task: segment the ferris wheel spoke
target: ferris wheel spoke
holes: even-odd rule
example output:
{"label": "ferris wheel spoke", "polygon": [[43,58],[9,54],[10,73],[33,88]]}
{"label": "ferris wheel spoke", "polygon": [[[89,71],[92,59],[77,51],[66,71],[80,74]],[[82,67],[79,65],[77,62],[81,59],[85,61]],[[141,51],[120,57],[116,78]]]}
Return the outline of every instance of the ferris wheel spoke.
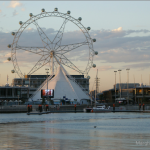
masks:
{"label": "ferris wheel spoke", "polygon": [[52,49],[52,42],[50,40],[41,28],[38,24],[38,22],[37,24],[35,20],[34,19],[33,23],[36,27],[40,36],[41,39],[45,48],[50,49]]}
{"label": "ferris wheel spoke", "polygon": [[80,73],[80,74],[84,74],[84,72],[80,70],[68,59],[63,55],[59,56],[60,55],[54,55],[58,57],[61,63],[62,64]]}
{"label": "ferris wheel spoke", "polygon": [[26,51],[40,55],[48,54],[48,50],[42,47],[25,47],[17,45],[15,48],[17,49],[15,50],[22,50]]}
{"label": "ferris wheel spoke", "polygon": [[45,55],[40,58],[40,59],[30,71],[28,74],[28,75],[32,74],[36,71],[40,69],[42,67],[48,63],[49,63],[50,59],[50,58],[49,54],[48,56],[46,55],[45,57]]}
{"label": "ferris wheel spoke", "polygon": [[54,49],[56,49],[60,46],[58,45],[61,45],[61,43],[64,31],[66,24],[68,21],[65,17],[65,19],[63,23],[57,33],[55,37],[54,38],[53,42],[55,45],[54,44]]}
{"label": "ferris wheel spoke", "polygon": [[86,42],[81,42],[83,43],[78,43],[67,45],[65,45],[59,46],[55,52],[57,54],[64,54],[78,48],[84,45],[88,45],[90,43]]}

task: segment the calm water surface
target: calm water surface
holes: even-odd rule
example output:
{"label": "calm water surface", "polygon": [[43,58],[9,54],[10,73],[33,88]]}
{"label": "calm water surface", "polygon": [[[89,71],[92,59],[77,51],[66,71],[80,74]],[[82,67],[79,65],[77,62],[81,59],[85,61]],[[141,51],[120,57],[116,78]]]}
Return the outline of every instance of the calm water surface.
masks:
{"label": "calm water surface", "polygon": [[[96,150],[149,150],[150,148],[150,113],[59,113],[39,115],[27,115],[24,113],[20,114],[0,114],[0,150],[26,150],[30,149],[35,150]],[[96,128],[93,127],[96,126]]]}

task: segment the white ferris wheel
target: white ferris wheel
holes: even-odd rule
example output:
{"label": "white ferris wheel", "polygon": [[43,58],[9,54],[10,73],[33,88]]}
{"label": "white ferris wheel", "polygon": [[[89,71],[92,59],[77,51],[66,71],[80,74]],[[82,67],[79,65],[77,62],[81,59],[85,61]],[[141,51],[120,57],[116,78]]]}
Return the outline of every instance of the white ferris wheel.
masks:
{"label": "white ferris wheel", "polygon": [[[30,18],[25,22],[19,21],[20,27],[18,31],[16,32],[11,32],[14,37],[13,43],[8,45],[9,48],[11,48],[11,57],[8,57],[8,61],[12,61],[13,63],[14,69],[10,71],[13,73],[17,73],[19,77],[23,77],[24,76],[20,68],[19,67],[17,59],[17,52],[23,50],[40,56],[39,59],[34,66],[28,73],[27,75],[31,75],[32,74],[44,66],[48,64],[50,64],[51,75],[54,74],[54,70],[56,69],[57,64],[60,64],[68,67],[78,72],[82,75],[85,75],[85,77],[89,78],[91,77],[87,75],[92,67],[96,68],[95,67],[97,66],[93,63],[93,56],[98,54],[98,52],[93,50],[93,42],[96,42],[96,39],[92,39],[90,36],[89,31],[92,28],[88,27],[84,27],[81,23],[82,18],[80,17],[77,19],[73,18],[70,14],[72,12],[68,11],[66,12],[68,13],[62,13],[58,12],[58,8],[55,8],[53,12],[46,12],[45,9],[42,9],[40,14],[36,15],[34,15],[31,13],[29,14]],[[41,40],[43,44],[43,47],[28,47],[22,46],[18,44],[19,39],[24,31],[31,24],[35,25]],[[63,18],[63,22],[60,28],[56,34],[53,40],[50,40],[46,34],[38,24],[38,20],[42,18],[46,18],[47,17],[57,17]],[[63,37],[65,29],[67,22],[71,22],[77,26],[82,32],[84,36],[84,41],[77,43],[75,43],[63,45],[62,42]],[[86,45],[88,48],[88,59],[87,64],[85,70],[80,70],[72,61],[67,58],[66,54],[69,52],[74,51],[79,48]]]}

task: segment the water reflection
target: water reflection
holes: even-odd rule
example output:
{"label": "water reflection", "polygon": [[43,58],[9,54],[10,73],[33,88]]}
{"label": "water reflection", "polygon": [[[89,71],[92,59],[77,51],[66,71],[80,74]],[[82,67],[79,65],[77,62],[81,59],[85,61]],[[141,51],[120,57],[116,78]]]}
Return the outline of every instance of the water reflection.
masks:
{"label": "water reflection", "polygon": [[[25,114],[1,114],[0,119],[0,131],[1,135],[0,144],[0,149],[7,150],[11,149],[20,150],[30,149],[41,150],[74,150],[78,149],[87,150],[103,149],[120,150],[133,150],[138,149],[142,150],[150,149],[150,145],[145,146],[137,145],[136,141],[150,142],[148,139],[150,139],[149,122],[150,114],[137,114],[131,113],[130,115],[126,113],[122,113],[96,114],[91,114],[77,113],[75,114],[56,114],[37,116],[28,116]],[[96,126],[96,128],[93,127]]]}

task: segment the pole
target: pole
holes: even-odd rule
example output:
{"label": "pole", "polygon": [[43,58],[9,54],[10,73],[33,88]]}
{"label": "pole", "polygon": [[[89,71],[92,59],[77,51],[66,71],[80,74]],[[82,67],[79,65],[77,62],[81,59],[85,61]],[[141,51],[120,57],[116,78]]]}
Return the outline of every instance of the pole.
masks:
{"label": "pole", "polygon": [[127,104],[129,104],[129,92],[128,88],[129,80],[129,70],[131,69],[127,68],[126,71],[127,69]]}
{"label": "pole", "polygon": [[46,69],[47,77],[47,94],[46,92],[47,96],[47,101],[49,102],[48,89],[48,72],[49,74],[48,70],[50,70],[46,68],[45,71]]}
{"label": "pole", "polygon": [[30,76],[29,78],[29,88],[30,86]]}
{"label": "pole", "polygon": [[95,90],[95,108],[96,106],[96,88]]}
{"label": "pole", "polygon": [[47,99],[49,102],[48,90],[48,71],[47,74]]}
{"label": "pole", "polygon": [[[129,84],[129,71],[128,71],[128,84]],[[128,102],[129,102],[129,89],[128,89]],[[129,69],[130,70],[130,69]]]}
{"label": "pole", "polygon": [[117,70],[119,71],[119,79],[120,79],[119,83],[120,95],[120,101],[121,99],[121,84],[120,86],[121,82],[121,77],[120,73],[121,75],[121,70]]}
{"label": "pole", "polygon": [[91,108],[92,106],[92,92],[90,92],[91,102]]}
{"label": "pole", "polygon": [[7,76],[7,86],[8,84],[8,74]]}
{"label": "pole", "polygon": [[116,72],[118,71],[114,71],[115,73],[115,101],[116,99]]}
{"label": "pole", "polygon": [[95,96],[95,108],[96,106],[96,97],[98,86],[98,68],[97,70],[96,79],[96,83]]}
{"label": "pole", "polygon": [[149,87],[150,85],[150,74],[149,76]]}
{"label": "pole", "polygon": [[134,83],[135,93],[135,104],[136,102],[136,89],[135,80],[135,76],[133,74],[134,79]]}

